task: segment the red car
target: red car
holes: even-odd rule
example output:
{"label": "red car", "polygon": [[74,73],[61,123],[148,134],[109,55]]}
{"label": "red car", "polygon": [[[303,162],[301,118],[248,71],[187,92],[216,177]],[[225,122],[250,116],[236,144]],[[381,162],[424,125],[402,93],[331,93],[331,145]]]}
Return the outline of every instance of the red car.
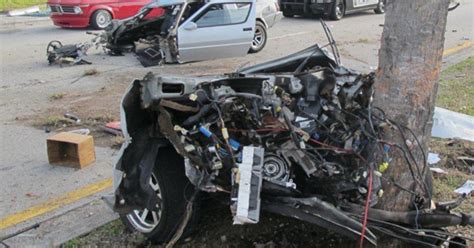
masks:
{"label": "red car", "polygon": [[[104,29],[112,19],[123,19],[132,16],[137,13],[139,9],[150,2],[150,0],[48,0],[48,5],[51,10],[51,18],[54,24],[61,27],[72,28],[82,28],[90,26],[96,29]],[[155,9],[146,17],[151,17],[158,16],[163,14],[163,9]]]}

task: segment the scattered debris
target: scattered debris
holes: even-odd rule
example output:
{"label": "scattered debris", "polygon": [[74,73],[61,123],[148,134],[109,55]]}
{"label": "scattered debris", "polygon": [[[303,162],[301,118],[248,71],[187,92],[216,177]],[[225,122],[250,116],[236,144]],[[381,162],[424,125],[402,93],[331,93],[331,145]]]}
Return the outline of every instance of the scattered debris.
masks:
{"label": "scattered debris", "polygon": [[433,165],[439,162],[441,159],[437,153],[430,153],[432,152],[428,153],[428,158],[427,162],[429,165]]}
{"label": "scattered debris", "polygon": [[71,167],[80,169],[85,167],[91,164],[95,161],[95,151],[93,137],[88,135],[84,135],[68,132],[62,132],[47,138],[47,147],[48,159],[50,164],[55,165]]}
{"label": "scattered debris", "polygon": [[435,173],[442,174],[447,174],[449,173],[444,170],[440,168],[436,168],[430,167],[430,170]]}
{"label": "scattered debris", "polygon": [[[182,78],[175,76],[166,77],[149,73],[141,80],[135,80],[123,98],[121,110],[123,132],[125,139],[121,157],[116,164],[115,201],[114,210],[122,214],[136,214],[133,209],[159,210],[162,199],[177,197],[161,193],[160,201],[156,200],[156,193],[148,187],[155,158],[162,156],[183,156],[183,172],[197,191],[228,193],[230,209],[236,224],[253,224],[259,221],[260,209],[311,223],[367,244],[377,245],[377,237],[371,230],[383,230],[385,234],[413,243],[434,246],[463,236],[438,231],[439,227],[473,224],[473,220],[444,210],[430,211],[431,199],[429,186],[424,179],[426,164],[418,165],[411,157],[413,152],[425,152],[407,127],[400,127],[377,107],[372,105],[374,73],[362,74],[341,65],[336,44],[328,28],[323,21],[323,26],[327,35],[332,53],[316,45],[279,59],[241,69],[234,73],[209,77]],[[411,168],[413,184],[424,191],[419,193],[403,188],[413,196],[413,211],[393,212],[373,208],[383,195],[382,180],[393,180],[385,178],[384,173],[391,165],[393,153],[405,153],[407,166]],[[406,141],[395,145],[392,140],[382,140],[387,128],[395,128]],[[186,224],[191,212],[187,206],[185,220],[179,226]],[[182,235],[177,231],[169,245]],[[173,149],[161,149],[172,145]],[[427,234],[434,239],[426,240]],[[417,232],[422,227],[423,233]]]}
{"label": "scattered debris", "polygon": [[105,125],[105,127],[102,127],[102,130],[108,133],[109,133],[113,134],[117,136],[122,136],[121,126],[120,125],[120,121],[113,121],[115,122],[110,122]]}
{"label": "scattered debris", "polygon": [[474,117],[468,115],[455,112],[442,108],[436,107],[434,112],[433,121],[432,136],[442,138],[457,138],[466,140],[470,141],[474,141]]}
{"label": "scattered debris", "polygon": [[90,130],[86,128],[82,129],[78,129],[69,131],[67,132],[72,133],[84,135],[88,135],[90,134]]}
{"label": "scattered debris", "polygon": [[55,64],[92,64],[82,58],[87,54],[87,50],[92,46],[88,43],[81,43],[70,45],[63,45],[60,41],[54,40],[48,44],[47,49],[47,59],[50,65]]}
{"label": "scattered debris", "polygon": [[110,122],[106,124],[106,127],[111,128],[116,130],[121,131],[121,122],[119,121],[112,121],[114,122]]}
{"label": "scattered debris", "polygon": [[462,158],[474,158],[474,142],[458,139],[446,139],[432,138],[430,144],[429,143],[430,150],[434,153],[442,154],[441,159],[436,165],[437,167],[448,168],[454,168],[459,171],[466,173],[471,173],[471,169],[474,165],[474,164],[468,160]]}
{"label": "scattered debris", "polygon": [[66,113],[65,112],[64,117],[69,119],[75,122],[76,123],[80,123],[81,121],[81,120],[77,115],[70,113]]}
{"label": "scattered debris", "polygon": [[468,180],[459,188],[455,190],[456,193],[461,194],[469,195],[474,189],[474,180]]}

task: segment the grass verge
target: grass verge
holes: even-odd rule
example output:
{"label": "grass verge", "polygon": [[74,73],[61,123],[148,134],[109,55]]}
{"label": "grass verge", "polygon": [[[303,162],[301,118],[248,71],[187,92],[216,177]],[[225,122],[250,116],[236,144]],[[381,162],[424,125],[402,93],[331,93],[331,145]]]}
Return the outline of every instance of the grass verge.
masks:
{"label": "grass verge", "polygon": [[0,3],[0,12],[3,12],[8,11],[14,9],[24,8],[36,5],[42,5],[46,4],[47,1],[45,0],[1,0]]}
{"label": "grass verge", "polygon": [[440,79],[436,106],[442,107],[454,111],[474,116],[474,56],[472,56],[467,59],[457,64],[450,67],[442,72]]}

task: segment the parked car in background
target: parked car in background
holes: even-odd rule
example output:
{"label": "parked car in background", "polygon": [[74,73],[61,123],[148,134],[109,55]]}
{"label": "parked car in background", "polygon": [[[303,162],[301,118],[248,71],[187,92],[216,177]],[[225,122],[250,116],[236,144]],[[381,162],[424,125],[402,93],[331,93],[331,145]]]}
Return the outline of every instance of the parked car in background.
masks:
{"label": "parked car in background", "polygon": [[285,17],[292,17],[295,15],[323,15],[328,17],[333,20],[341,20],[345,14],[368,10],[374,10],[376,14],[381,14],[385,12],[384,8],[386,0],[280,0],[280,6]]}
{"label": "parked car in background", "polygon": [[[48,0],[47,4],[51,10],[51,18],[54,24],[61,27],[70,28],[82,28],[90,26],[96,29],[102,29],[106,27],[112,19],[124,19],[135,15],[142,7],[150,2],[150,0]],[[149,17],[163,15],[163,9],[157,9],[148,14]]]}
{"label": "parked car in background", "polygon": [[279,5],[278,0],[256,0],[256,19],[255,34],[250,48],[250,52],[255,53],[261,50],[266,44],[268,36],[267,35],[267,29],[271,28],[274,24],[281,20],[282,16]]}

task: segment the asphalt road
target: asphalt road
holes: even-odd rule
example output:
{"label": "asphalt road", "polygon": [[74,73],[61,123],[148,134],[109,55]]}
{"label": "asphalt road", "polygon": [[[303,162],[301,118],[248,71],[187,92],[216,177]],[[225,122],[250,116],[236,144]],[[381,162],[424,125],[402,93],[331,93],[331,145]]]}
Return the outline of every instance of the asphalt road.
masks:
{"label": "asphalt road", "polygon": [[[103,79],[107,75],[126,75],[126,79],[140,77],[150,70],[159,73],[188,74],[211,74],[232,71],[240,66],[257,63],[300,50],[317,42],[323,45],[327,40],[317,19],[299,18],[283,18],[281,22],[268,32],[270,39],[264,50],[259,53],[240,58],[224,59],[179,65],[168,65],[161,67],[143,68],[135,58],[131,55],[123,57],[111,57],[104,55],[102,51],[91,49],[88,58],[94,64],[89,66],[80,66],[60,68],[47,65],[45,53],[46,46],[50,40],[61,40],[64,44],[82,42],[90,40],[91,36],[85,34],[85,30],[62,29],[54,26],[46,21],[30,27],[26,27],[0,30],[0,50],[2,65],[1,69],[0,94],[6,94],[4,100],[8,104],[0,110],[5,117],[5,109],[10,118],[19,112],[18,106],[22,112],[27,112],[42,104],[42,96],[53,88],[60,89],[64,87],[68,90],[84,90],[79,87],[71,87],[69,82],[82,75],[83,71],[89,68],[98,68],[105,73]],[[370,11],[349,15],[340,21],[328,21],[340,49],[343,63],[348,66],[359,70],[368,71],[377,67],[378,61],[377,57],[381,34],[383,29],[384,15],[377,15]],[[472,10],[474,10],[474,2],[466,1],[463,6],[449,13],[445,47],[450,48],[464,42],[468,39],[474,39]],[[87,89],[93,90],[92,85],[82,84]],[[20,92],[25,98],[16,96]],[[94,81],[93,85],[100,85]],[[17,108],[10,108],[13,104]]]}
{"label": "asphalt road", "polygon": [[[100,50],[90,49],[87,59],[94,64],[89,65],[57,67],[47,65],[45,50],[49,40],[59,40],[65,44],[89,41],[92,37],[83,30],[60,29],[45,21],[30,24],[0,25],[0,63],[1,67],[0,88],[0,186],[0,219],[56,197],[63,195],[72,190],[111,176],[111,165],[113,161],[113,150],[99,148],[98,164],[80,172],[48,166],[44,141],[47,136],[43,131],[23,126],[18,120],[43,112],[53,104],[47,97],[58,92],[65,92],[69,94],[82,94],[98,92],[103,87],[117,85],[124,91],[127,84],[134,78],[142,78],[148,70],[161,74],[194,75],[223,73],[233,71],[241,66],[255,64],[300,50],[315,43],[323,44],[327,41],[318,19],[302,18],[285,18],[268,32],[269,40],[263,51],[240,58],[233,58],[176,65],[166,65],[159,67],[143,68],[133,55],[118,57],[107,56]],[[377,57],[384,20],[384,16],[368,11],[363,13],[349,15],[340,21],[327,21],[339,46],[343,64],[349,67],[367,72],[376,68],[378,61]],[[463,1],[461,7],[449,13],[446,34],[445,49],[452,48],[474,39],[474,1]],[[70,83],[81,77],[86,69],[96,69],[100,71],[98,75],[78,83]],[[462,57],[473,55],[472,49],[467,49],[458,56]],[[0,234],[5,234],[7,230],[0,230]],[[118,113],[118,105],[113,107]]]}

